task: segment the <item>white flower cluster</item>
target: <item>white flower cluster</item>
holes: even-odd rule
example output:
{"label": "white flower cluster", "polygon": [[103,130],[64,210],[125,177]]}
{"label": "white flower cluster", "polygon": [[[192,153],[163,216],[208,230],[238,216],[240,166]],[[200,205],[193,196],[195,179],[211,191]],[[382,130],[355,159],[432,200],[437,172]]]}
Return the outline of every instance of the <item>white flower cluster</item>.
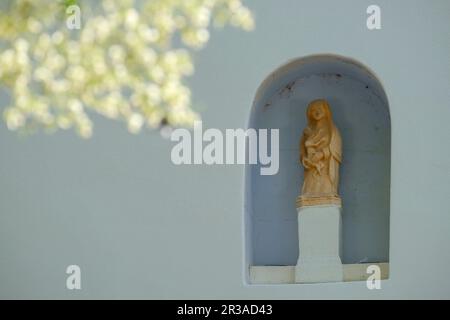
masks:
{"label": "white flower cluster", "polygon": [[[126,121],[130,133],[138,133],[145,124],[152,129],[163,126],[191,126],[199,116],[191,107],[191,92],[182,80],[193,72],[191,52],[205,45],[209,38],[209,29],[212,24],[219,26],[229,24],[248,30],[253,29],[253,19],[249,10],[241,4],[241,0],[124,0],[118,1],[110,0],[94,1],[16,0],[9,3],[0,14],[0,83],[10,94],[10,105],[5,108],[4,115],[8,128],[14,130],[33,131],[40,128],[51,130],[75,128],[82,137],[89,138],[92,133],[92,123],[88,115],[91,110],[108,118]],[[81,8],[81,28],[72,30],[66,27],[66,5],[74,3]]]}

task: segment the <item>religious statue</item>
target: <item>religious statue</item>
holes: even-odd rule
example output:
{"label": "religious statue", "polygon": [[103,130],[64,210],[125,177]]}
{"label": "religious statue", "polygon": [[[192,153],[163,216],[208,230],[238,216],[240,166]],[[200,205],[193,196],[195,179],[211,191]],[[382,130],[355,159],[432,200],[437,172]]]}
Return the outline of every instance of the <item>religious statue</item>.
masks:
{"label": "religious statue", "polygon": [[338,194],[339,171],[339,167],[342,157],[342,142],[340,134],[337,128],[333,122],[332,116],[328,102],[323,99],[311,101],[307,109],[307,126],[304,130],[300,142],[300,162],[304,168],[304,179],[301,193],[296,202],[297,207],[324,205],[336,205],[341,206],[341,200]]}

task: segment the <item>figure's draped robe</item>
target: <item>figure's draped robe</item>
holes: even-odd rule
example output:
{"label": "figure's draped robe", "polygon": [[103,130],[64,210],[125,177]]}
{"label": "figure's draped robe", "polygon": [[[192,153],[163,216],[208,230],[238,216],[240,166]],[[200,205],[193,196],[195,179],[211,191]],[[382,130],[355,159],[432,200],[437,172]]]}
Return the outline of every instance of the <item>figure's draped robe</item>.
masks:
{"label": "figure's draped robe", "polygon": [[[301,194],[302,198],[317,197],[323,197],[334,196],[338,197],[339,167],[342,160],[342,141],[339,132],[333,123],[329,131],[331,133],[331,137],[326,141],[329,141],[328,145],[319,151],[324,152],[324,159],[320,160],[325,164],[320,173],[314,168],[305,168],[304,175],[304,181]],[[304,158],[308,156],[305,146],[306,137],[304,132],[300,141],[301,159],[301,163]]]}

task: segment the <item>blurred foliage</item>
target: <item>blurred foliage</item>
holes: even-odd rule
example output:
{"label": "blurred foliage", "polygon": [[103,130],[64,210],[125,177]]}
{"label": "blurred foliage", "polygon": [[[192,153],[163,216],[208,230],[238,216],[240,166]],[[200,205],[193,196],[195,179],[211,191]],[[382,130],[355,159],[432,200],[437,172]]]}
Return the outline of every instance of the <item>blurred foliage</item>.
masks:
{"label": "blurred foliage", "polygon": [[[10,100],[3,113],[8,129],[34,132],[41,127],[50,131],[75,128],[81,137],[87,138],[92,135],[93,125],[88,113],[92,111],[109,118],[125,121],[130,132],[137,133],[145,126],[155,129],[165,125],[174,126],[190,126],[200,116],[191,109],[191,91],[182,81],[193,72],[192,52],[208,43],[210,26],[232,25],[250,31],[254,25],[251,12],[238,0],[122,0],[118,1],[108,0],[97,1],[79,0],[2,0],[0,7],[0,85],[6,88]],[[75,4],[81,8],[81,29],[69,29],[66,21],[76,13],[65,9]]]}

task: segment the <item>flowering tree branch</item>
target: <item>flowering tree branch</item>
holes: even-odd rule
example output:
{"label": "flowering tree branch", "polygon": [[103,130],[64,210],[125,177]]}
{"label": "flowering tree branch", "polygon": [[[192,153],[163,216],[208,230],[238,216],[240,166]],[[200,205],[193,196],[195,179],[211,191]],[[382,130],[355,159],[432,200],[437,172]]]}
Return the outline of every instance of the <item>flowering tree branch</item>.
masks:
{"label": "flowering tree branch", "polygon": [[[190,126],[199,116],[192,108],[190,89],[184,84],[184,79],[193,73],[192,52],[203,47],[209,39],[209,30],[212,25],[223,26],[228,24],[250,31],[254,24],[250,11],[238,0],[120,0],[85,1],[79,0],[17,0],[2,3],[0,17],[0,83],[9,93],[9,101],[4,112],[4,118],[9,129],[30,132],[43,128],[49,131],[74,128],[81,137],[87,138],[92,135],[93,125],[88,113],[95,112],[108,118],[125,121],[130,133],[137,133],[145,126],[156,129],[162,125],[177,126]],[[68,28],[67,19],[73,19],[77,12],[67,10],[76,5],[80,7],[81,28]]]}

